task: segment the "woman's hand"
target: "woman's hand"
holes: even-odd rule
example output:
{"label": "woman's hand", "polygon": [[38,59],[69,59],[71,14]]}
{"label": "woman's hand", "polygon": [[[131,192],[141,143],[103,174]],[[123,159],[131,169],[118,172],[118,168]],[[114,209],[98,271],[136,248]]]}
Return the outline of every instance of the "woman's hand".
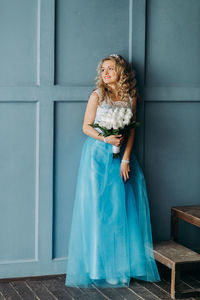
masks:
{"label": "woman's hand", "polygon": [[129,175],[130,169],[129,163],[123,162],[121,162],[120,171],[120,175],[122,178],[122,180],[124,176],[124,182],[129,179]]}
{"label": "woman's hand", "polygon": [[122,134],[118,134],[120,135],[110,135],[106,137],[106,142],[115,146],[121,146],[123,142],[124,138]]}

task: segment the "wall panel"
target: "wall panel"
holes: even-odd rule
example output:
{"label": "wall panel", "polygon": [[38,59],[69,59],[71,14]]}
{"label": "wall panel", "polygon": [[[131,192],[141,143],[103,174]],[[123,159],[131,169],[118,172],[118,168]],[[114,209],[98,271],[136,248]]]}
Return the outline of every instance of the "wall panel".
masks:
{"label": "wall panel", "polygon": [[72,211],[74,203],[76,183],[76,179],[78,174],[78,169],[83,143],[86,137],[82,131],[83,115],[86,106],[85,102],[58,102],[55,103],[54,142],[55,147],[54,164],[54,198],[53,221],[53,258],[58,258],[67,256],[67,248],[70,230]]}
{"label": "wall panel", "polygon": [[114,53],[123,53],[128,59],[129,41],[129,1],[111,0],[109,2],[105,0],[99,1],[87,0],[87,5],[80,0],[76,1],[70,0],[58,0],[56,3],[56,74],[55,83],[60,85],[77,86],[92,86],[94,83],[94,78],[96,75],[96,68],[99,61],[103,56]]}
{"label": "wall panel", "polygon": [[200,22],[200,2],[197,0],[170,0],[166,1],[154,0],[147,1],[147,6],[146,59],[146,85],[151,86],[191,86],[200,84],[200,58],[199,54],[200,44],[199,34]]}
{"label": "wall panel", "polygon": [[40,4],[40,0],[19,0],[15,1],[9,0],[1,0],[0,5],[0,34],[1,38],[0,57],[0,86],[35,85],[37,84],[37,73],[38,59],[37,46],[38,48],[37,40],[38,36],[37,27],[40,21],[40,15],[38,15],[38,7]]}
{"label": "wall panel", "polygon": [[[152,216],[156,239],[166,239],[169,237],[170,221],[170,210],[173,205],[190,205],[198,203],[200,192],[200,187],[198,183],[200,179],[200,158],[199,154],[200,150],[200,122],[199,118],[200,110],[200,103],[164,102],[166,103],[148,102],[145,106],[145,169],[149,190],[149,194],[152,211]],[[162,219],[162,231],[159,230]]]}
{"label": "wall panel", "polygon": [[24,102],[8,102],[6,103],[0,102],[0,134],[1,138],[0,157],[0,169],[4,171],[0,173],[1,190],[0,188],[0,228],[4,230],[1,231],[0,256],[0,261],[32,260],[37,259],[37,211],[36,212],[38,198],[37,191],[38,163],[36,154],[37,144],[36,129],[37,115],[36,104],[32,102],[28,103]]}

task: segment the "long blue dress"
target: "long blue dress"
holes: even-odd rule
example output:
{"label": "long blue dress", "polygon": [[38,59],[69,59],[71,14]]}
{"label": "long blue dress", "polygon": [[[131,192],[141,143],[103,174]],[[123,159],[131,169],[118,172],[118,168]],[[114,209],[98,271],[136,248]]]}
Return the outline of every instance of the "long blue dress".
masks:
{"label": "long blue dress", "polygon": [[[144,175],[135,155],[134,146],[131,153],[129,178],[125,183],[120,175],[120,162],[126,145],[121,146],[121,158],[113,158],[112,149],[112,145],[95,139],[88,136],[83,146],[76,185],[76,190],[69,241],[66,277],[65,286],[93,287],[94,285],[100,287],[120,287],[129,286],[131,277],[151,282],[160,281],[160,278],[153,253],[153,248],[149,206],[147,193]],[[101,107],[98,107],[95,122],[96,122],[101,111]],[[108,105],[104,100],[104,106]]]}

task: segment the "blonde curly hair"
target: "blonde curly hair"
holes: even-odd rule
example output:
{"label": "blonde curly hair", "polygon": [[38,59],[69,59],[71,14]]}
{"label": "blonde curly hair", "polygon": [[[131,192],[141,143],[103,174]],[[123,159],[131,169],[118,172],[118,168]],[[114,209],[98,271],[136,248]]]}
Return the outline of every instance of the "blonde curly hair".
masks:
{"label": "blonde curly hair", "polygon": [[137,81],[135,75],[136,72],[132,69],[130,64],[120,55],[114,54],[112,54],[102,59],[99,63],[97,69],[97,77],[95,78],[96,86],[97,90],[98,88],[100,95],[99,102],[100,106],[101,104],[105,98],[106,98],[109,103],[113,105],[112,100],[114,100],[115,95],[113,93],[111,88],[106,84],[104,82],[101,75],[102,66],[105,61],[108,60],[114,61],[116,66],[117,78],[118,94],[120,97],[120,101],[124,101],[125,103],[123,104],[128,105],[129,101],[129,97],[131,97],[134,101],[138,101],[139,99],[139,95],[137,85],[136,87]]}

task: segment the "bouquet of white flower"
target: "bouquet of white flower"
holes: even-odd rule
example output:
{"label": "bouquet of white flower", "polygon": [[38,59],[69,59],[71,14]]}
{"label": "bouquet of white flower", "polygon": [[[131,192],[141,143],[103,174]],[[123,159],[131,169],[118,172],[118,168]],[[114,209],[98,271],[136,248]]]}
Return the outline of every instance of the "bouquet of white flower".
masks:
{"label": "bouquet of white flower", "polygon": [[[117,107],[113,108],[109,108],[105,110],[104,111],[101,115],[101,119],[100,119],[99,123],[92,124],[88,124],[95,128],[100,128],[104,136],[106,137],[110,135],[116,135],[123,134],[128,132],[130,128],[134,128],[140,126],[140,122],[135,122],[133,118],[134,116],[130,108],[120,107]],[[113,157],[116,158],[120,157],[120,147],[112,145],[113,151]],[[99,135],[101,134],[100,132]]]}

